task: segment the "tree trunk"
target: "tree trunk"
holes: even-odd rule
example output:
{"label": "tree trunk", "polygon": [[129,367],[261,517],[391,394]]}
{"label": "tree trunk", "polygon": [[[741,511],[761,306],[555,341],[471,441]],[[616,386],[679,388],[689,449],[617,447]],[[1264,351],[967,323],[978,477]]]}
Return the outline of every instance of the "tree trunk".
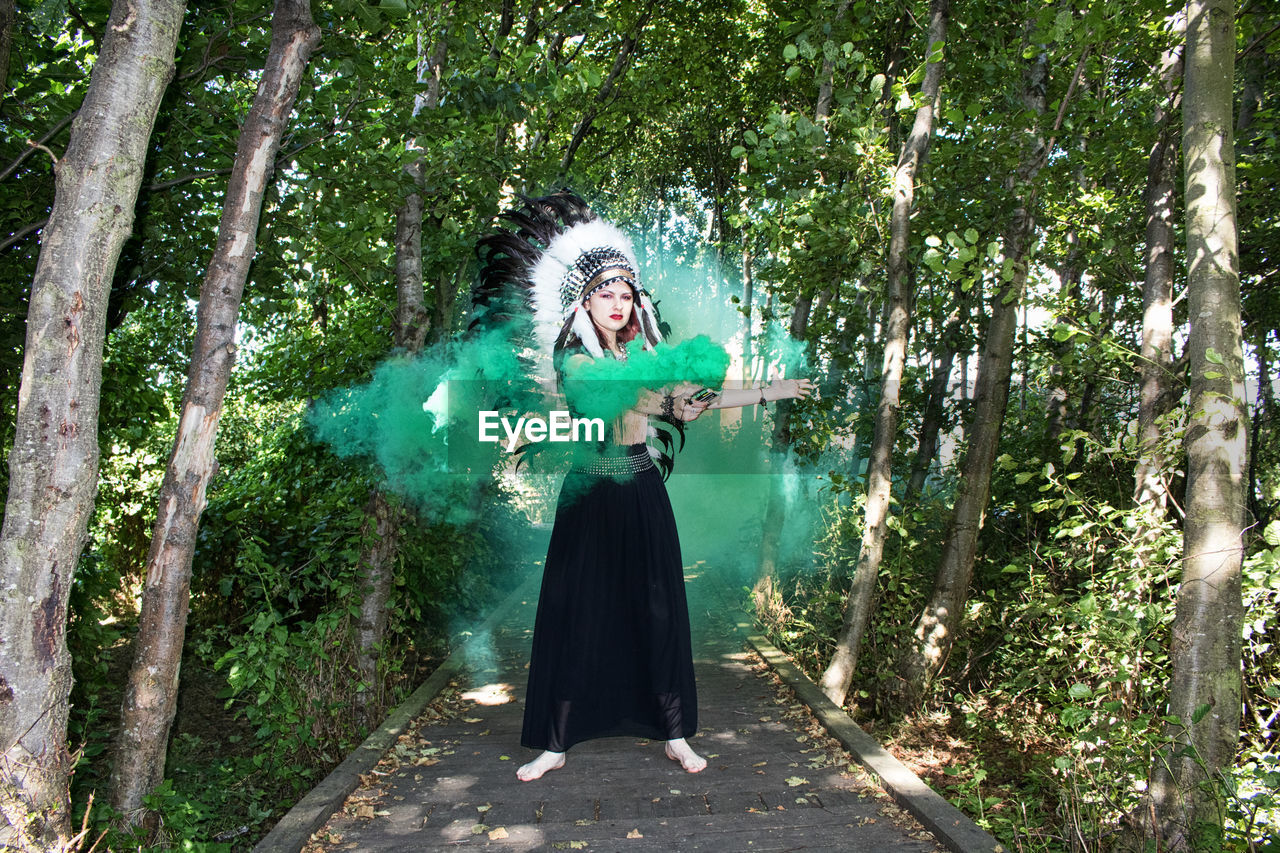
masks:
{"label": "tree trunk", "polygon": [[[356,631],[356,665],[362,687],[354,697],[366,725],[372,725],[382,710],[379,666],[387,619],[387,609],[394,583],[400,529],[406,514],[375,486],[366,507],[362,538],[366,543],[359,562],[363,569],[363,586]],[[421,239],[422,235],[424,203],[421,193],[413,192],[397,210],[395,244],[397,299],[394,329],[394,346],[409,353],[419,353],[434,325],[425,303]],[[418,39],[418,82],[427,84],[427,91],[415,101],[414,116],[439,106],[443,66],[446,60],[453,6],[443,8],[440,32],[429,56],[421,32]],[[416,184],[421,185],[424,165],[419,158],[405,167]],[[503,5],[507,31],[512,5]],[[409,142],[409,152],[420,150],[415,142]]]}
{"label": "tree trunk", "polygon": [[[830,116],[833,93],[834,64],[832,60],[824,56],[821,72],[819,78],[820,82],[818,95],[815,110],[815,119],[817,123]],[[843,22],[850,4],[850,0],[842,0],[833,19],[832,31],[837,30]]]}
{"label": "tree trunk", "polygon": [[1182,721],[1167,728],[1174,747],[1155,758],[1150,791],[1166,850],[1212,849],[1221,830],[1220,775],[1232,766],[1238,738],[1241,700],[1241,581],[1248,429],[1243,374],[1232,120],[1235,41],[1232,0],[1188,0],[1183,121],[1184,188],[1188,268],[1190,415],[1186,439],[1187,489],[1183,568],[1172,634],[1169,715]]}
{"label": "tree trunk", "polygon": [[[784,497],[782,493],[781,472],[770,477],[770,490],[762,523],[762,536],[757,577],[753,590],[753,599],[758,613],[765,613],[775,602],[774,580],[782,525],[784,518]],[[791,443],[790,420],[792,403],[789,399],[776,402],[774,414],[773,453],[777,458],[785,455]],[[814,123],[821,126],[829,116],[832,102],[834,63],[824,59],[815,109]],[[815,294],[811,290],[798,294],[790,324],[790,335],[794,340],[803,341],[807,332]],[[839,26],[849,6],[849,0],[843,0],[835,15],[833,28]],[[761,381],[768,381],[767,366]],[[833,282],[831,288],[838,288],[840,282]]]}
{"label": "tree trunk", "polygon": [[1267,332],[1264,328],[1259,335],[1260,339],[1252,350],[1258,366],[1258,384],[1261,394],[1254,402],[1251,429],[1250,447],[1254,449],[1249,456],[1247,495],[1249,511],[1254,531],[1264,530],[1269,523],[1268,508],[1263,506],[1259,493],[1258,482],[1258,448],[1263,426],[1269,425],[1274,415],[1274,391],[1272,387],[1271,360],[1267,345]]}
{"label": "tree trunk", "polygon": [[[1055,340],[1051,346],[1053,357],[1048,369],[1048,391],[1046,405],[1045,457],[1053,457],[1058,449],[1060,435],[1066,421],[1069,395],[1066,372],[1064,365],[1074,346],[1070,338],[1061,341]],[[1059,272],[1061,287],[1060,305],[1075,306],[1079,304],[1080,292],[1083,275],[1083,263],[1079,246],[1079,234],[1073,224],[1067,234],[1068,250]],[[1060,323],[1063,318],[1059,316],[1054,319]],[[1024,379],[1023,388],[1025,394],[1026,384]]]}
{"label": "tree trunk", "polygon": [[416,193],[408,197],[396,213],[395,255],[396,259],[397,306],[395,314],[394,335],[395,345],[409,352],[416,352],[421,349],[431,326],[431,319],[425,305],[423,284],[421,232],[422,227],[423,205],[421,196]]}
{"label": "tree trunk", "polygon": [[174,71],[173,57],[185,4],[171,0],[133,0],[113,5],[86,98],[73,125],[67,151],[55,169],[55,197],[31,288],[24,358],[0,551],[0,732],[4,753],[0,769],[0,845],[51,851],[69,846],[69,757],[65,738],[72,670],[65,643],[68,598],[92,509],[98,469],[98,418],[105,319],[110,285],[123,243],[130,233],[150,135],[163,93]]}
{"label": "tree trunk", "polygon": [[[363,569],[363,588],[356,633],[356,663],[363,689],[354,697],[368,725],[381,710],[379,665],[387,618],[387,608],[393,587],[400,529],[406,514],[388,499],[382,489],[374,487],[367,506],[362,538],[367,542],[360,559]],[[420,352],[432,325],[425,303],[422,277],[421,242],[422,199],[414,193],[397,212],[396,253],[397,305],[394,331],[396,347],[410,353]]]}
{"label": "tree trunk", "polygon": [[[786,497],[783,492],[782,472],[778,471],[770,477],[770,487],[763,520],[759,562],[752,594],[757,613],[766,615],[777,603],[774,585],[776,575],[781,533],[785,518]],[[793,404],[792,400],[779,400],[774,405],[774,428],[772,436],[772,454],[778,461],[786,456],[791,443],[790,418]],[[790,337],[797,341],[803,341],[806,337],[814,298],[813,294],[802,294],[797,300],[789,328]],[[767,382],[769,376],[763,375],[760,381]]]}
{"label": "tree trunk", "polygon": [[[1259,155],[1258,144],[1262,138],[1254,119],[1263,107],[1267,78],[1274,74],[1275,60],[1273,55],[1264,49],[1265,36],[1259,36],[1238,56],[1241,90],[1235,128],[1235,149],[1238,158],[1253,159]],[[1271,423],[1275,409],[1267,340],[1270,331],[1265,323],[1252,323],[1254,358],[1258,366],[1258,396],[1254,401],[1251,427],[1249,473],[1247,498],[1254,533],[1264,531],[1270,519],[1271,508],[1263,503],[1258,486],[1259,442]],[[1246,14],[1251,18],[1256,32],[1275,33],[1275,15],[1252,8]],[[1253,194],[1247,181],[1237,188],[1237,198]],[[1249,231],[1247,215],[1238,212],[1238,229]]]}
{"label": "tree trunk", "polygon": [[943,424],[950,377],[958,351],[963,327],[968,321],[970,293],[956,287],[956,307],[948,316],[931,382],[929,395],[923,415],[917,450],[904,497],[904,504],[913,502],[922,490],[930,467],[938,451],[940,434]]}
{"label": "tree trunk", "polygon": [[[989,493],[989,486],[1008,400],[1018,311],[1027,278],[1034,225],[1034,181],[1046,158],[1044,141],[1032,131],[1021,165],[1005,184],[1017,197],[1004,240],[1004,251],[1012,266],[1011,275],[995,297],[979,364],[973,418],[968,431],[968,447],[951,520],[931,597],[917,619],[914,634],[916,644],[904,651],[899,668],[899,681],[888,698],[900,707],[915,706],[944,664],[956,636],[963,614]],[[1046,55],[1041,51],[1024,74],[1023,103],[1036,116],[1044,111],[1048,71]]]}
{"label": "tree trunk", "polygon": [[903,75],[908,58],[907,43],[913,27],[917,24],[915,16],[905,7],[900,7],[892,24],[884,28],[885,46],[884,55],[885,81],[881,92],[879,107],[887,133],[887,146],[900,149],[902,137],[902,121],[897,110],[893,87]]}
{"label": "tree trunk", "polygon": [[7,78],[10,62],[13,37],[13,30],[16,19],[16,5],[15,0],[0,0],[0,92],[7,92]]}
{"label": "tree trunk", "polygon": [[851,590],[846,601],[842,628],[831,660],[820,681],[824,692],[836,705],[843,705],[858,661],[861,640],[869,618],[882,559],[892,487],[892,453],[896,440],[900,394],[911,324],[912,290],[907,258],[916,174],[928,154],[938,104],[950,0],[932,0],[926,50],[927,64],[921,93],[923,101],[902,149],[895,174],[887,276],[888,305],[881,383],[869,463],[864,532]]}
{"label": "tree trunk", "polygon": [[367,725],[372,725],[383,706],[379,665],[387,620],[387,607],[394,581],[396,559],[398,552],[400,527],[405,522],[405,514],[397,504],[392,503],[381,489],[376,487],[371,491],[362,529],[362,539],[367,543],[361,556],[364,585],[356,628],[356,662],[361,684],[353,699],[359,707]]}
{"label": "tree trunk", "polygon": [[191,564],[208,484],[215,470],[214,446],[225,393],[237,350],[234,339],[241,297],[255,251],[262,201],[310,54],[321,36],[312,21],[308,0],[277,0],[273,15],[271,44],[254,102],[242,128],[226,196],[217,241],[201,291],[196,334],[176,439],[159,495],[156,521],[148,559],[134,660],[125,693],[111,785],[113,805],[128,823],[137,823],[144,813],[143,798],[163,780],[168,737],[175,710],[189,599]]}
{"label": "tree trunk", "polygon": [[[1147,179],[1144,201],[1146,221],[1140,392],[1138,430],[1140,453],[1135,473],[1134,501],[1137,506],[1146,508],[1155,519],[1164,515],[1168,497],[1167,473],[1170,461],[1164,452],[1159,420],[1173,406],[1173,259],[1176,147],[1170,119],[1177,107],[1175,96],[1181,76],[1182,46],[1178,45],[1162,54],[1160,75],[1169,105],[1158,107],[1154,117],[1156,138],[1149,155]],[[1185,17],[1179,13],[1170,20],[1172,30],[1180,34],[1185,27]]]}
{"label": "tree trunk", "polygon": [[[1070,427],[1085,432],[1092,432],[1096,430],[1100,416],[1094,405],[1099,391],[1099,374],[1095,371],[1090,371],[1085,374],[1080,393],[1078,405],[1073,408],[1067,422]],[[1118,297],[1100,289],[1098,311],[1101,320],[1089,331],[1095,340],[1105,340],[1113,331],[1118,308]],[[1074,455],[1068,468],[1078,470],[1085,460],[1086,444],[1083,437],[1076,440]]]}

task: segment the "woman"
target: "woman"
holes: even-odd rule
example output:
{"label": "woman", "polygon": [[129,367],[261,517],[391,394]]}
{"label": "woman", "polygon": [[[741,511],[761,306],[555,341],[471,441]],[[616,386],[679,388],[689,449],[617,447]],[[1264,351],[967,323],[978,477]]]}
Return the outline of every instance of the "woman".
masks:
{"label": "woman", "polygon": [[[565,753],[575,743],[594,738],[625,735],[666,741],[666,755],[693,774],[707,765],[685,740],[697,730],[697,711],[688,615],[677,529],[662,478],[646,445],[650,416],[676,424],[694,420],[708,408],[725,408],[807,396],[813,388],[807,380],[782,380],[760,388],[709,393],[696,383],[676,383],[664,389],[642,391],[632,406],[614,419],[603,447],[590,448],[565,477],[546,559],[532,646],[522,743],[543,753],[517,770],[518,779],[529,782],[565,765]],[[601,221],[577,198],[564,193],[526,202],[524,208],[504,215],[519,226],[520,240],[536,245],[532,256],[499,234],[482,242],[482,285],[496,283],[494,271],[523,266],[531,287],[535,321],[545,341],[555,329],[553,351],[558,378],[570,384],[595,359],[626,360],[633,340],[649,350],[660,341],[657,318],[647,293],[639,286],[636,260],[624,235]]]}

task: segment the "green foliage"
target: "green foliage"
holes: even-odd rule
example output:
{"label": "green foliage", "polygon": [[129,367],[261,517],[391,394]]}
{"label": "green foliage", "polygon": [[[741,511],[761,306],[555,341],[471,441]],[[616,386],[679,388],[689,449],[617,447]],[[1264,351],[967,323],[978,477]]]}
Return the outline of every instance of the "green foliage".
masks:
{"label": "green foliage", "polygon": [[[1164,717],[1170,673],[1169,640],[1181,554],[1181,532],[1174,523],[1132,508],[1099,471],[1134,465],[1128,443],[1102,447],[1083,432],[1064,436],[1064,453],[1080,469],[1064,472],[1031,456],[1018,463],[1018,442],[1038,443],[1035,432],[1012,441],[998,468],[995,505],[989,517],[961,639],[930,703],[928,712],[948,715],[950,737],[970,744],[971,756],[947,768],[950,798],[1000,838],[1029,850],[1070,850],[1068,839],[1102,850],[1124,815],[1142,814],[1152,757],[1169,749],[1168,720]],[[1227,823],[1221,849],[1238,850],[1275,833],[1279,818],[1274,737],[1280,698],[1273,648],[1278,636],[1280,547],[1261,548],[1248,559],[1244,572],[1246,713],[1241,736],[1242,760],[1218,793]],[[877,611],[866,638],[849,703],[858,714],[877,718],[877,690],[895,677],[888,665],[898,644],[909,641],[912,620],[928,590],[940,532],[920,524],[941,514],[926,503],[895,514],[877,593]],[[828,512],[819,572],[786,575],[781,605],[765,620],[772,636],[816,677],[824,668],[841,614],[860,536],[861,500],[842,503],[837,492]],[[1273,523],[1263,537],[1270,544],[1280,544],[1280,527]],[[1011,749],[1022,757],[1016,768],[996,757]],[[924,729],[923,719],[910,718],[904,723]]]}

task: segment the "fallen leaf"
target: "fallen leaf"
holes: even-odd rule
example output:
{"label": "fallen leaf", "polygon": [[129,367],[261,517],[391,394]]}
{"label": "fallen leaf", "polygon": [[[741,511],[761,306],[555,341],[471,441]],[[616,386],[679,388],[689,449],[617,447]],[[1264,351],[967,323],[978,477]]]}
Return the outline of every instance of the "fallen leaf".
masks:
{"label": "fallen leaf", "polygon": [[499,827],[487,833],[490,840],[499,840],[508,838],[510,833],[503,827]]}
{"label": "fallen leaf", "polygon": [[374,817],[375,812],[372,806],[373,805],[364,804],[357,806],[356,813],[356,817],[361,818],[370,818]]}
{"label": "fallen leaf", "polygon": [[768,761],[761,761],[752,765],[754,767],[762,767],[766,765],[767,765]]}
{"label": "fallen leaf", "polygon": [[627,833],[626,837],[629,839],[638,839],[644,837],[638,829],[633,829]]}
{"label": "fallen leaf", "polygon": [[482,823],[474,825],[471,829],[471,835],[479,835],[485,833],[490,828],[486,825]]}
{"label": "fallen leaf", "polygon": [[482,718],[468,717],[462,719],[464,723],[473,724],[483,722]]}
{"label": "fallen leaf", "polygon": [[508,755],[500,755],[499,758],[500,761],[507,761],[511,760],[510,756]]}
{"label": "fallen leaf", "polygon": [[787,786],[794,787],[801,785],[807,784],[810,782],[805,778],[795,776],[791,776],[786,779]]}

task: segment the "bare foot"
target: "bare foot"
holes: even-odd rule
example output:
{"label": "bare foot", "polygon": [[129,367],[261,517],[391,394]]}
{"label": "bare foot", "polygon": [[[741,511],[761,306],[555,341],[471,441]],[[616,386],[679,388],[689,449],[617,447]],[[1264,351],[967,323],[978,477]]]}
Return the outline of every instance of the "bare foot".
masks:
{"label": "bare foot", "polygon": [[679,762],[684,770],[690,773],[698,773],[707,767],[706,759],[694,752],[683,737],[667,741],[666,746],[666,755],[671,759]]}
{"label": "bare foot", "polygon": [[519,768],[517,772],[517,778],[521,781],[532,781],[540,778],[547,772],[562,768],[565,763],[565,753],[561,752],[544,751],[539,757]]}

